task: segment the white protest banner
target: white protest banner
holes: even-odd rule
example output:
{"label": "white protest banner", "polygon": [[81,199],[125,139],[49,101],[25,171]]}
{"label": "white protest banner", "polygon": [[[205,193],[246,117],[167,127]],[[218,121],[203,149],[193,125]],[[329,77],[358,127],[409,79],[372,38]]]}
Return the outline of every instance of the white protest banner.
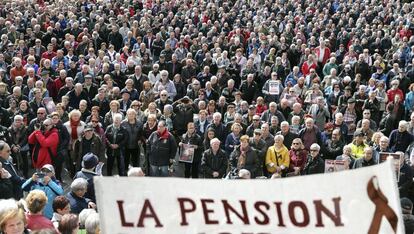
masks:
{"label": "white protest banner", "polygon": [[100,217],[101,233],[112,234],[144,233],[204,234],[271,234],[358,234],[362,233],[375,234],[404,234],[404,230],[395,175],[390,161],[381,164],[365,168],[332,173],[271,180],[213,180],[169,178],[133,178],[95,177],[95,186]]}

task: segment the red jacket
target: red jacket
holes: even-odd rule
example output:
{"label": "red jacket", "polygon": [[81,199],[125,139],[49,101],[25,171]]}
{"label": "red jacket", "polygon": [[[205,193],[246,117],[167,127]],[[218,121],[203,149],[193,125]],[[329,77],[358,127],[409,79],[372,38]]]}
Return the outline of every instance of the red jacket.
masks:
{"label": "red jacket", "polygon": [[388,103],[393,102],[394,102],[394,99],[397,94],[401,95],[400,96],[400,103],[403,103],[404,99],[404,94],[401,89],[398,88],[394,90],[392,89],[390,89],[387,91]]}
{"label": "red jacket", "polygon": [[54,156],[58,155],[57,154],[57,149],[59,142],[59,138],[57,129],[54,128],[44,134],[39,130],[35,130],[35,131],[31,133],[28,139],[29,144],[34,144],[39,143],[39,147],[37,160],[35,163],[34,157],[34,153],[36,149],[36,147],[34,147],[32,154],[32,162],[35,169],[39,169],[43,167],[43,165],[48,164],[52,164],[51,156],[49,155],[49,151],[48,149],[49,147]]}
{"label": "red jacket", "polygon": [[[324,50],[324,52],[322,60],[322,64],[325,64],[328,59],[330,58],[331,52],[329,48],[327,47],[325,47]],[[316,60],[319,60],[319,57],[321,53],[321,47],[316,47],[318,48],[315,48]]]}

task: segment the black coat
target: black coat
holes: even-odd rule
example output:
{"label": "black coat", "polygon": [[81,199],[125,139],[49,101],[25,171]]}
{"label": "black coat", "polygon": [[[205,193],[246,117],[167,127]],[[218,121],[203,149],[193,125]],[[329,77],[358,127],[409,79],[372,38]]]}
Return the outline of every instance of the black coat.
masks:
{"label": "black coat", "polygon": [[149,160],[150,165],[157,166],[168,166],[170,162],[169,163],[170,159],[174,159],[177,151],[177,147],[176,142],[174,136],[170,133],[168,133],[168,138],[166,139],[160,139],[160,137],[158,133],[158,131],[156,131],[152,133],[148,139],[146,148]]}
{"label": "black coat", "polygon": [[307,159],[307,161],[303,170],[303,174],[306,175],[315,174],[324,173],[325,167],[325,163],[323,159],[322,159],[319,154],[316,158],[311,158],[313,157],[309,155]]}
{"label": "black coat", "polygon": [[210,148],[203,153],[203,154],[201,166],[203,171],[204,177],[205,178],[214,178],[212,174],[214,173],[212,172],[216,172],[220,173],[218,177],[215,178],[219,179],[225,176],[228,164],[228,160],[224,151],[219,149],[219,150],[215,156]]}
{"label": "black coat", "polygon": [[190,138],[187,133],[182,135],[181,140],[182,143],[187,144],[195,145],[198,147],[194,152],[194,156],[193,163],[199,163],[201,160],[203,149],[204,147],[202,138],[197,134],[193,134]]}
{"label": "black coat", "polygon": [[13,185],[10,179],[4,179],[0,178],[0,199],[5,199],[14,198],[13,193]]}
{"label": "black coat", "polygon": [[[111,125],[106,129],[105,134],[105,135],[107,143],[107,155],[115,156],[120,155],[122,147],[123,149],[128,139],[128,134],[126,130],[121,126],[120,126],[115,138],[114,140],[113,130],[114,126],[112,125]],[[112,149],[108,146],[111,144],[118,144],[119,146],[120,147],[116,149]]]}
{"label": "black coat", "polygon": [[14,199],[18,200],[23,197],[23,192],[21,188],[22,185],[25,181],[25,179],[21,177],[17,174],[17,168],[16,168],[8,161],[2,158],[0,158],[0,161],[2,164],[3,169],[7,170],[10,174],[11,176],[9,179],[12,184],[12,188],[13,196]]}

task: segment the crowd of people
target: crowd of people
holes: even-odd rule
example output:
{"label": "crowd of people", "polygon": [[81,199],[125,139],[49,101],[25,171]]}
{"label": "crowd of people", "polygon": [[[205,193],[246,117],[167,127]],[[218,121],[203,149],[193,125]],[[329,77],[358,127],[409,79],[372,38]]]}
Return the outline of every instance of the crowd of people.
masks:
{"label": "crowd of people", "polygon": [[[414,222],[412,217],[414,153],[414,3],[390,0],[381,2],[356,0],[306,1],[294,0],[246,0],[216,1],[174,0],[169,1],[135,0],[128,1],[94,0],[67,1],[55,0],[6,1],[0,3],[0,199],[16,199],[0,201],[0,233],[34,233],[46,229],[56,233],[76,233],[80,229],[86,229],[86,233],[100,233],[93,182],[94,176],[175,176],[173,167],[182,166],[185,178],[279,178],[324,173],[326,159],[346,161],[348,169],[370,166],[381,162],[381,153],[396,153],[400,155],[400,175],[398,185],[406,213],[405,219]],[[74,181],[62,181],[63,174],[68,174]],[[70,184],[70,191],[64,191],[64,183]]]}

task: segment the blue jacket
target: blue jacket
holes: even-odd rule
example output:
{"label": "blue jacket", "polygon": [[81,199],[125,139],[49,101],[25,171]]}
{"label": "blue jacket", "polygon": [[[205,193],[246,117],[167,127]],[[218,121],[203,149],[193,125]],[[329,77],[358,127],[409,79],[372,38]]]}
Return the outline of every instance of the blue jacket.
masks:
{"label": "blue jacket", "polygon": [[53,200],[58,196],[63,195],[64,190],[63,189],[59,182],[55,179],[50,180],[50,181],[46,186],[42,183],[36,182],[31,179],[33,178],[29,178],[22,186],[22,190],[29,192],[36,189],[44,191],[48,199],[48,201],[44,210],[44,216],[48,218],[49,219],[51,219],[53,215],[53,206],[52,208]]}
{"label": "blue jacket", "polygon": [[87,198],[81,197],[83,198],[76,196],[73,192],[69,192],[66,196],[68,199],[70,203],[71,209],[71,213],[75,214],[79,214],[83,209],[87,209],[88,207],[88,203],[92,201],[91,200]]}
{"label": "blue jacket", "polygon": [[229,159],[230,154],[232,153],[236,146],[240,144],[240,136],[237,137],[233,134],[235,133],[231,133],[226,136],[225,146],[226,155]]}
{"label": "blue jacket", "polygon": [[405,109],[409,114],[411,110],[414,110],[414,91],[410,91],[412,92],[407,93],[404,103],[405,107]]}

